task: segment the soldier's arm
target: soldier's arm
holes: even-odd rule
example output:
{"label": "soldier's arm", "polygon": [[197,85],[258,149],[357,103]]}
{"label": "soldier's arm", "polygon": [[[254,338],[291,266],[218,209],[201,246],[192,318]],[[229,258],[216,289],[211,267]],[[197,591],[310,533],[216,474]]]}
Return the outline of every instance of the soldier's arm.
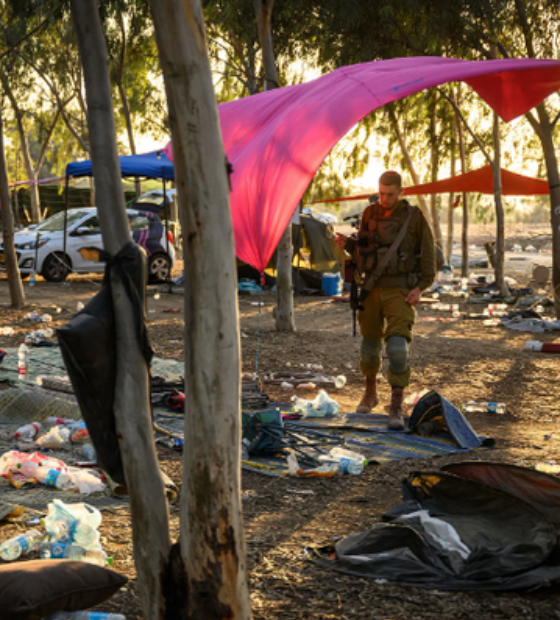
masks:
{"label": "soldier's arm", "polygon": [[421,227],[422,230],[421,247],[420,270],[418,288],[422,291],[430,287],[435,280],[436,272],[436,255],[434,238],[431,227],[424,214],[420,212],[420,217],[422,218]]}
{"label": "soldier's arm", "polygon": [[[345,251],[353,257],[355,258],[355,252],[357,248],[357,239],[353,236],[351,237],[347,237],[346,243],[344,247]],[[364,211],[361,219],[360,226],[359,230],[367,230],[369,218],[370,205]]]}

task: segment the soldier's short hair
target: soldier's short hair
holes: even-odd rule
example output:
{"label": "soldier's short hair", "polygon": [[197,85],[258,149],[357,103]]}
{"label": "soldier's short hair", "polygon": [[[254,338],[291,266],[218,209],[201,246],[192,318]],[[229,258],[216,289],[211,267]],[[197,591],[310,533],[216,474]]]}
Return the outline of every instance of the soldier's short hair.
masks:
{"label": "soldier's short hair", "polygon": [[402,177],[398,172],[394,171],[386,171],[380,176],[379,180],[379,184],[389,186],[395,186],[399,189],[402,189]]}

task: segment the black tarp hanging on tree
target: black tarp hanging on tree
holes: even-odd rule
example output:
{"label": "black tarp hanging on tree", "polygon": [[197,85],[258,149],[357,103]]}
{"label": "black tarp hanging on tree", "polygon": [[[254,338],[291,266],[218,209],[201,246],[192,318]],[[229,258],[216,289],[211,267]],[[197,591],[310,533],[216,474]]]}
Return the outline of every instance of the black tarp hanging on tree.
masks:
{"label": "black tarp hanging on tree", "polygon": [[116,357],[116,337],[111,286],[111,278],[117,277],[121,280],[134,310],[131,319],[135,325],[136,335],[139,341],[148,372],[153,353],[149,343],[145,323],[145,302],[147,275],[147,266],[145,252],[131,241],[125,245],[114,258],[107,253],[93,248],[107,264],[102,288],[96,296],[75,316],[64,326],[56,330],[61,351],[77,400],[96,452],[99,465],[119,484],[125,484],[123,467],[113,408],[115,399],[117,362]]}

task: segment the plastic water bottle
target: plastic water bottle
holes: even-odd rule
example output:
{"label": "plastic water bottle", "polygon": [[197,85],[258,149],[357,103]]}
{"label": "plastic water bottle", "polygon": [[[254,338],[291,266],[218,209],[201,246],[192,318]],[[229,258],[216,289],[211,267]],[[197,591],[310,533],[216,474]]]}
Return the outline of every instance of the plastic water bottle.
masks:
{"label": "plastic water bottle", "polygon": [[34,286],[36,281],[36,274],[34,270],[33,270],[30,275],[29,285],[32,286]]}
{"label": "plastic water bottle", "polygon": [[95,449],[92,444],[83,444],[80,451],[82,455],[88,461],[92,463],[96,462],[97,458]]}
{"label": "plastic water bottle", "polygon": [[18,348],[18,378],[22,380],[26,380],[28,373],[28,348],[23,341]]}
{"label": "plastic water bottle", "polygon": [[100,549],[91,549],[87,550],[78,545],[72,544],[66,544],[58,542],[43,542],[40,548],[40,554],[43,559],[67,559],[77,561],[82,561],[101,566],[105,566],[108,562],[108,559],[104,551]]}
{"label": "plastic water bottle", "polygon": [[121,614],[117,614],[91,611],[78,611],[74,612],[60,611],[48,616],[43,620],[126,620],[125,616]]}
{"label": "plastic water bottle", "polygon": [[334,457],[351,459],[357,461],[361,461],[365,466],[368,462],[366,458],[361,454],[340,446],[336,446],[330,450],[330,454]]}
{"label": "plastic water bottle", "polygon": [[346,376],[342,375],[338,375],[334,380],[335,388],[340,389],[341,389],[346,385],[347,381]]}
{"label": "plastic water bottle", "polygon": [[506,414],[506,404],[502,402],[480,402],[470,401],[463,405],[463,411],[466,413],[489,413]]}
{"label": "plastic water bottle", "polygon": [[362,460],[357,461],[357,460],[346,458],[341,458],[338,462],[338,469],[341,474],[347,473],[353,475],[359,475],[363,472],[364,464]]}
{"label": "plastic water bottle", "polygon": [[0,558],[7,562],[16,560],[18,558],[38,549],[40,544],[45,535],[37,530],[31,530],[22,535],[9,539],[0,544]]}
{"label": "plastic water bottle", "polygon": [[41,424],[37,422],[33,422],[25,425],[17,429],[17,430],[14,434],[15,439],[27,440],[31,440],[35,438],[40,432],[42,428]]}
{"label": "plastic water bottle", "polygon": [[72,478],[67,474],[56,469],[51,469],[33,462],[27,461],[22,466],[22,473],[28,477],[35,478],[38,482],[48,486],[55,487],[62,490],[66,490],[72,488],[74,485]]}

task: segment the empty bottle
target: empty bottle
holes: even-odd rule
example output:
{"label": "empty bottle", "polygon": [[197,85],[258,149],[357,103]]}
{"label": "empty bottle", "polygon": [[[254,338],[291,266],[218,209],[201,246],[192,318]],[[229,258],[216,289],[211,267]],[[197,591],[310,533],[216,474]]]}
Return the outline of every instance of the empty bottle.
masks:
{"label": "empty bottle", "polygon": [[338,462],[338,470],[340,474],[346,473],[354,475],[359,475],[363,472],[364,466],[363,460],[357,460],[346,458],[341,458]]}
{"label": "empty bottle", "polygon": [[367,459],[361,454],[357,452],[348,449],[341,446],[338,446],[331,449],[330,453],[333,457],[346,458],[358,461],[363,461],[364,465],[368,463]]}
{"label": "empty bottle", "polygon": [[96,457],[96,452],[94,446],[91,444],[85,444],[81,446],[80,453],[84,456],[87,461],[92,462],[96,462],[97,456]]}
{"label": "empty bottle", "polygon": [[29,284],[30,286],[34,286],[36,281],[36,275],[34,270],[33,270],[30,275]]}
{"label": "empty bottle", "polygon": [[14,435],[15,439],[27,440],[31,440],[35,438],[40,432],[42,428],[41,424],[37,422],[33,422],[25,425],[17,429]]}
{"label": "empty bottle", "polygon": [[336,388],[339,389],[343,388],[346,385],[347,381],[346,376],[342,375],[338,375],[340,376],[335,377],[334,382]]}
{"label": "empty bottle", "polygon": [[40,554],[43,559],[67,559],[77,561],[82,561],[104,567],[107,563],[108,559],[104,551],[100,549],[91,549],[87,550],[80,546],[75,544],[66,544],[58,542],[43,542],[40,548]]}
{"label": "empty bottle", "polygon": [[463,411],[466,413],[493,413],[502,414],[506,413],[506,404],[502,402],[480,402],[470,401],[463,405]]}
{"label": "empty bottle", "polygon": [[23,341],[18,348],[18,378],[22,380],[26,379],[28,374],[28,348]]}
{"label": "empty bottle", "polygon": [[42,465],[29,461],[27,461],[22,466],[22,473],[28,477],[34,478],[39,482],[47,486],[55,487],[62,490],[66,490],[72,488],[74,485],[72,478],[67,474],[56,469],[51,469]]}
{"label": "empty bottle", "polygon": [[0,544],[0,558],[4,561],[8,562],[16,559],[38,549],[45,534],[33,529],[20,536],[9,539]]}
{"label": "empty bottle", "polygon": [[90,611],[78,611],[72,612],[64,611],[60,611],[48,616],[43,620],[126,620],[125,615],[119,614]]}

